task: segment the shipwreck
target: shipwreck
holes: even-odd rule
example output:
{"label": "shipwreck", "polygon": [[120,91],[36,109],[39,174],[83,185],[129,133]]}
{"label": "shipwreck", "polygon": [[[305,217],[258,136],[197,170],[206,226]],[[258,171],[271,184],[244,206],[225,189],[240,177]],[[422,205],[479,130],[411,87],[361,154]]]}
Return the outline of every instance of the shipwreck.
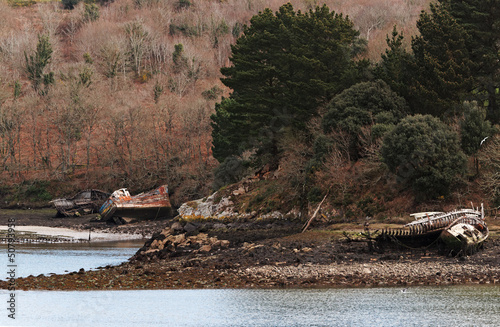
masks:
{"label": "shipwreck", "polygon": [[426,212],[411,214],[416,219],[400,228],[390,229],[384,229],[376,239],[380,242],[391,242],[407,248],[429,247],[435,244],[443,250],[450,254],[459,255],[471,254],[477,251],[490,234],[484,219],[484,208],[481,204],[481,208],[463,209],[447,212]]}
{"label": "shipwreck", "polygon": [[150,191],[131,196],[129,192],[126,188],[119,189],[113,192],[107,200],[101,207],[99,211],[102,220],[113,220],[117,223],[120,218],[125,219],[145,219],[170,218],[173,212],[169,197],[167,184]]}
{"label": "shipwreck", "polygon": [[61,198],[50,201],[57,211],[56,217],[65,217],[78,216],[98,212],[103,203],[107,200],[110,194],[106,192],[94,189],[88,189],[80,192],[71,198]]}

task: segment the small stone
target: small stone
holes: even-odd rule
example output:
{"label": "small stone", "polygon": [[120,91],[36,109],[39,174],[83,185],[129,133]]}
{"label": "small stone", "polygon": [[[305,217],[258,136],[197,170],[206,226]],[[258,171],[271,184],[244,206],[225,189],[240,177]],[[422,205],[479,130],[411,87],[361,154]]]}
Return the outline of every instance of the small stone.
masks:
{"label": "small stone", "polygon": [[178,244],[180,244],[186,240],[186,238],[184,234],[178,234],[180,235],[176,235],[174,239],[173,243]]}
{"label": "small stone", "polygon": [[199,250],[200,252],[207,253],[211,251],[212,249],[213,248],[209,245],[207,244],[202,246],[201,246]]}
{"label": "small stone", "polygon": [[244,187],[239,187],[238,189],[232,192],[232,194],[236,196],[241,195],[246,193],[244,192],[246,192]]}
{"label": "small stone", "polygon": [[161,233],[163,235],[167,237],[170,235],[171,235],[171,229],[167,227],[168,228],[163,229]]}
{"label": "small stone", "polygon": [[201,240],[206,240],[208,239],[208,235],[205,233],[199,233],[197,236],[198,239]]}
{"label": "small stone", "polygon": [[183,226],[178,222],[174,222],[171,227],[171,231],[172,230],[175,232],[179,232],[183,231]]}

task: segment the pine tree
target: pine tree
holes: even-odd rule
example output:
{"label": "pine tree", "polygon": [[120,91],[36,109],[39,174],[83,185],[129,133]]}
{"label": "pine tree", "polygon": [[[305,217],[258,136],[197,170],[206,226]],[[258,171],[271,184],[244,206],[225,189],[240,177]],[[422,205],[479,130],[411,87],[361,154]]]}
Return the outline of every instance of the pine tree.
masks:
{"label": "pine tree", "polygon": [[390,39],[388,35],[386,39],[388,48],[386,49],[384,54],[381,55],[381,61],[374,70],[375,75],[387,83],[391,88],[391,89],[404,98],[408,98],[408,82],[410,75],[408,68],[410,63],[413,59],[412,55],[406,51],[404,44],[404,34],[397,31],[396,26],[395,25]]}
{"label": "pine tree", "polygon": [[500,14],[500,0],[464,0],[460,1],[448,0],[439,0],[448,10],[451,14],[470,36],[466,41],[465,46],[470,53],[471,59],[475,64],[473,71],[476,89],[475,93],[477,98],[488,107],[487,118],[495,123],[500,123]]}
{"label": "pine tree", "polygon": [[337,93],[355,83],[358,78],[358,65],[352,60],[354,56],[354,46],[359,35],[348,18],[330,11],[327,6],[319,7],[306,13],[295,12],[291,4],[284,4],[275,15],[269,8],[251,18],[250,26],[244,28],[244,32],[232,48],[232,66],[221,69],[224,84],[233,90],[229,98],[222,101],[216,108],[216,114],[212,116],[214,155],[220,162],[230,155],[239,155],[246,150],[257,151],[257,156],[275,158],[278,153],[277,141],[286,129],[303,130],[307,122],[317,114],[319,106],[325,104]]}
{"label": "pine tree", "polygon": [[473,64],[466,46],[467,41],[470,37],[465,30],[450,14],[443,6],[430,4],[430,13],[422,12],[417,24],[420,34],[412,40],[413,60],[410,65],[411,75],[409,101],[414,113],[430,114],[440,117],[456,114],[457,108],[461,108],[461,103],[467,94],[473,90],[473,81],[472,74]]}
{"label": "pine tree", "polygon": [[[26,65],[25,70],[32,84],[33,89],[41,95],[47,94],[49,85],[54,84],[54,73],[52,72],[44,73],[46,66],[51,62],[53,50],[48,35],[39,35],[36,50],[33,54],[28,56],[25,51],[25,57]],[[42,84],[45,87],[42,89]]]}

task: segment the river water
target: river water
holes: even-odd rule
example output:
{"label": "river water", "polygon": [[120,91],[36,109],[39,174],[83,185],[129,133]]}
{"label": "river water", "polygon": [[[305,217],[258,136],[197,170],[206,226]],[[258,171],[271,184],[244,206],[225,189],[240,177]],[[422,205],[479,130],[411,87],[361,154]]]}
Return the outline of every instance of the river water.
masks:
{"label": "river water", "polygon": [[[4,309],[0,317],[1,326],[149,326],[238,326],[245,327],[268,326],[454,326],[498,326],[500,314],[500,288],[496,286],[456,286],[452,287],[412,287],[405,293],[395,288],[296,290],[166,290],[61,292],[57,291],[16,291],[17,309],[15,322],[7,317],[8,312]],[[0,298],[8,299],[7,291],[1,291]]]}
{"label": "river water", "polygon": [[[122,291],[0,291],[0,326],[115,326],[119,327],[138,326],[243,326],[247,327],[266,326],[464,326],[500,326],[500,285],[484,286],[420,287],[410,288],[405,292],[398,288],[265,290],[154,290]],[[111,243],[24,246],[15,248],[19,276],[69,272],[120,263],[128,259],[143,242],[115,242]],[[13,292],[15,296],[15,320],[8,317],[7,303]],[[2,256],[3,267],[7,268],[6,251]]]}
{"label": "river water", "polygon": [[[55,243],[41,244],[16,244],[15,251],[16,277],[26,277],[30,275],[36,276],[40,274],[48,275],[52,273],[59,274],[76,271],[82,268],[88,270],[109,265],[117,265],[129,259],[144,243],[144,241],[114,241],[112,242],[100,242],[59,244]],[[7,249],[7,245],[3,244],[0,247],[0,267],[7,267],[8,263]],[[6,275],[0,273],[0,279],[7,279]]]}

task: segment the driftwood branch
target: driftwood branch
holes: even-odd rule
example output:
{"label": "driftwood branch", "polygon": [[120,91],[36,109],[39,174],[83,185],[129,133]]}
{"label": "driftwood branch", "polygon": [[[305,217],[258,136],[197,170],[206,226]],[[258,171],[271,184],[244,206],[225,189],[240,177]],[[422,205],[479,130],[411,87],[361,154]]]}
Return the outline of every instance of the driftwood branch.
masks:
{"label": "driftwood branch", "polygon": [[304,227],[302,231],[302,233],[305,232],[310,225],[311,223],[318,213],[323,203],[326,199],[329,193],[329,189],[326,194],[322,200],[319,204],[311,218],[308,221]]}
{"label": "driftwood branch", "polygon": [[343,235],[347,238],[348,242],[352,242],[353,240],[348,234],[346,231],[343,231]]}

